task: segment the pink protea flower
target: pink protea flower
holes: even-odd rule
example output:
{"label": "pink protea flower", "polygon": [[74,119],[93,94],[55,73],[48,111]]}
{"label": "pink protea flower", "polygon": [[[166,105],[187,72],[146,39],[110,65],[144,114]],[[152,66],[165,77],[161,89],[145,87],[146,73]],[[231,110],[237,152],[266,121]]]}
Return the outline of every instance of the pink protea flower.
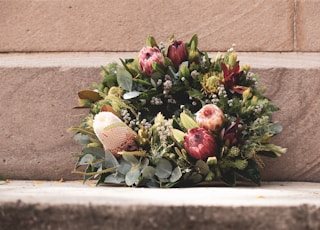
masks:
{"label": "pink protea flower", "polygon": [[197,112],[196,117],[196,121],[200,127],[205,128],[207,129],[215,132],[219,131],[222,127],[222,126],[224,119],[224,114],[221,109],[217,106],[213,104],[208,104],[204,106]]}
{"label": "pink protea flower", "polygon": [[144,73],[148,76],[152,76],[150,75],[155,72],[155,71],[152,66],[153,62],[155,62],[163,66],[165,65],[165,59],[160,50],[156,47],[143,47],[140,51],[138,58],[140,67],[143,73]]}
{"label": "pink protea flower", "polygon": [[214,138],[211,133],[207,130],[203,128],[191,128],[193,129],[189,129],[187,133],[184,137],[184,147],[185,149],[190,155],[191,156],[196,159],[205,159],[212,156],[215,156],[217,151],[217,144]]}
{"label": "pink protea flower", "polygon": [[176,69],[177,68],[180,67],[179,66],[182,62],[187,60],[188,52],[187,54],[187,49],[185,45],[186,44],[179,40],[174,40],[172,44],[169,46],[167,55],[171,60]]}

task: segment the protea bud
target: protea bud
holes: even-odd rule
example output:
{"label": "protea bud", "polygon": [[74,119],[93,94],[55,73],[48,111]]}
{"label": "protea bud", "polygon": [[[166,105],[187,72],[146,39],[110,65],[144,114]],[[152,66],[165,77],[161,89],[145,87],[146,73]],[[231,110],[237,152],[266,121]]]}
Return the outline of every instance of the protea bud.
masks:
{"label": "protea bud", "polygon": [[187,133],[184,137],[184,147],[185,149],[190,155],[191,156],[196,159],[207,159],[208,157],[212,157],[216,155],[217,149],[217,145],[216,141],[212,135],[209,131],[203,128],[191,128],[193,129],[189,129]]}
{"label": "protea bud", "polygon": [[140,67],[143,73],[147,75],[147,76],[151,76],[151,74],[155,72],[155,71],[152,66],[153,63],[155,62],[163,66],[165,66],[165,59],[160,50],[156,47],[143,47],[140,51],[138,58]]}
{"label": "protea bud", "polygon": [[120,152],[118,151],[135,150],[136,146],[134,139],[136,135],[124,122],[114,114],[110,112],[100,112],[94,117],[93,124],[93,128],[96,135],[100,141],[103,145],[104,149],[109,151],[118,158],[120,156],[116,153]]}
{"label": "protea bud", "polygon": [[196,120],[199,126],[206,129],[216,132],[220,130],[222,127],[224,120],[224,115],[221,109],[217,106],[213,104],[208,104],[204,106],[197,112],[196,116]]}
{"label": "protea bud", "polygon": [[178,40],[174,40],[172,44],[169,46],[167,55],[171,60],[175,68],[178,68],[179,66],[182,62],[187,60],[188,55],[186,46],[182,41]]}

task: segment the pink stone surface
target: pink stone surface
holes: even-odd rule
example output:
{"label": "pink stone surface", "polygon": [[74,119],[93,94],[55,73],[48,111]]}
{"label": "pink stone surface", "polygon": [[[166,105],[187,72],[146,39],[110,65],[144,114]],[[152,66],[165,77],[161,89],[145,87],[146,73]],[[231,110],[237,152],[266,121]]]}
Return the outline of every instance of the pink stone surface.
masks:
{"label": "pink stone surface", "polygon": [[[57,180],[61,178],[70,179],[81,178],[77,175],[71,174],[75,159],[70,157],[70,153],[79,151],[80,147],[72,141],[72,133],[65,132],[69,127],[77,124],[88,111],[71,109],[77,105],[77,94],[79,90],[91,88],[92,82],[100,82],[101,78],[99,65],[114,59],[118,55],[112,54],[111,59],[99,57],[94,62],[92,56],[84,54],[84,58],[76,54],[73,60],[70,55],[58,54],[52,55],[51,61],[41,55],[31,54],[13,54],[7,55],[3,53],[0,57],[0,88],[0,175],[12,179],[44,179]],[[274,142],[288,148],[288,152],[281,158],[275,159],[265,159],[266,167],[262,170],[263,180],[313,181],[319,182],[320,170],[318,166],[320,162],[319,154],[320,144],[320,133],[316,126],[320,121],[320,101],[318,96],[320,89],[320,56],[315,54],[248,54],[238,54],[242,64],[249,63],[260,76],[259,85],[267,87],[267,94],[281,110],[275,113],[273,119],[283,125],[284,129],[280,135],[274,138]],[[88,60],[95,64],[90,68]],[[14,60],[21,64],[14,66]],[[87,67],[81,67],[82,63],[86,63]],[[43,67],[35,67],[36,64]],[[70,58],[70,62],[65,61]]]}
{"label": "pink stone surface", "polygon": [[0,52],[79,51],[137,51],[145,44],[146,37],[150,34],[154,35],[159,41],[166,41],[174,33],[177,39],[189,40],[193,34],[197,33],[201,42],[200,49],[211,51],[223,51],[231,47],[235,42],[238,51],[292,51],[294,47],[294,1],[290,0],[245,0],[241,1],[231,0],[226,2],[217,0],[201,0],[197,1],[187,0],[183,1],[177,0],[168,1],[128,0],[124,1],[102,0],[44,0],[40,1],[34,0],[0,0]]}
{"label": "pink stone surface", "polygon": [[320,52],[320,22],[319,18],[320,6],[320,0],[297,0],[296,5],[297,5],[296,14],[296,46],[297,51],[313,51]]}

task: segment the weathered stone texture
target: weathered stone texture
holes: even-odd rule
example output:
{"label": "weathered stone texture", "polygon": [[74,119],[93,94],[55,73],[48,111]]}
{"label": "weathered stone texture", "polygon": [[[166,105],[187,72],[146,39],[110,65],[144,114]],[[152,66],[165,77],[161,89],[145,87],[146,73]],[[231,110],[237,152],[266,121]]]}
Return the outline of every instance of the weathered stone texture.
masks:
{"label": "weathered stone texture", "polygon": [[159,0],[155,1],[141,0],[137,1],[131,0],[122,1],[104,0],[58,0],[54,1],[48,0],[39,1],[33,0],[0,0],[0,51],[4,52],[45,51],[135,51],[140,49],[148,35],[152,34],[160,41],[166,41],[173,32],[177,37],[185,40],[190,38],[194,33],[198,34],[201,41],[200,49],[210,51],[223,51],[231,47],[233,43],[237,44],[237,51],[293,51],[294,0],[247,0],[243,1],[233,0],[225,2],[218,0],[201,0],[197,1],[187,0],[181,2],[180,0],[166,1]]}
{"label": "weathered stone texture", "polygon": [[319,16],[320,8],[320,0],[297,0],[296,5],[297,6],[296,11],[296,47],[297,51],[314,51],[319,52],[320,50],[320,20]]}
{"label": "weathered stone texture", "polygon": [[[0,68],[0,95],[1,99],[0,108],[0,147],[0,175],[13,179],[48,179],[55,180],[61,178],[69,179],[80,178],[70,173],[76,160],[70,157],[70,152],[78,152],[80,147],[73,142],[71,134],[66,133],[67,128],[73,125],[77,125],[87,111],[77,110],[71,110],[77,103],[77,92],[82,89],[90,88],[93,81],[100,82],[100,68],[59,67],[51,68]],[[273,142],[288,148],[288,153],[279,159],[265,159],[266,165],[262,171],[264,180],[280,180],[319,181],[320,170],[319,166],[320,133],[316,126],[320,121],[320,100],[318,96],[320,89],[320,68],[309,69],[299,68],[257,68],[253,70],[260,75],[260,85],[267,87],[267,94],[281,110],[275,113],[274,120],[280,122],[284,128],[283,132],[275,138]]]}
{"label": "weathered stone texture", "polygon": [[82,89],[91,88],[92,81],[100,81],[99,68],[76,68],[72,69],[62,68],[2,68],[0,71],[0,95],[1,99],[0,108],[0,128],[2,131],[0,135],[0,174],[9,178],[18,178],[29,179],[44,178],[49,179],[70,178],[70,174],[74,159],[70,158],[70,153],[79,151],[79,147],[74,144],[72,140],[72,134],[68,134],[66,130],[73,125],[79,123],[83,112],[72,110],[77,104],[76,96],[78,91]]}
{"label": "weathered stone texture", "polygon": [[209,229],[258,229],[267,230],[272,229],[295,230],[305,229],[318,230],[320,226],[320,219],[319,183],[266,183],[259,187],[241,187],[235,188],[217,187],[174,189],[154,189],[114,187],[94,187],[83,185],[79,182],[67,182],[63,183],[51,182],[13,181],[8,184],[1,185],[0,195],[0,230],[22,229],[31,230],[44,229],[168,229],[198,229],[202,230]]}

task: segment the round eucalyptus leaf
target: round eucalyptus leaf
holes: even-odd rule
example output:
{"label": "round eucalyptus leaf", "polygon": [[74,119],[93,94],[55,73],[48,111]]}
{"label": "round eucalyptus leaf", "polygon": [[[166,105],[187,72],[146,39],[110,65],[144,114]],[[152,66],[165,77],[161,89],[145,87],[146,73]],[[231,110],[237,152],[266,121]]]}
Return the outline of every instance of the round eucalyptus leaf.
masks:
{"label": "round eucalyptus leaf", "polygon": [[170,162],[170,161],[167,160],[163,158],[161,158],[158,163],[155,170],[155,175],[162,179],[167,178],[171,175],[172,171],[172,167],[173,168]]}
{"label": "round eucalyptus leaf", "polygon": [[142,171],[142,174],[144,178],[149,179],[151,179],[155,174],[155,168],[151,166],[149,166],[145,167]]}
{"label": "round eucalyptus leaf", "polygon": [[172,172],[171,176],[169,180],[171,182],[175,182],[179,180],[181,178],[182,174],[181,170],[179,166],[177,166]]}
{"label": "round eucalyptus leaf", "polygon": [[124,182],[125,180],[125,179],[124,175],[123,175],[119,173],[113,173],[115,174],[111,174],[106,177],[104,181],[106,183],[114,183],[118,184]]}
{"label": "round eucalyptus leaf", "polygon": [[92,154],[85,154],[80,160],[78,164],[78,165],[89,164],[93,162],[94,158]]}
{"label": "round eucalyptus leaf", "polygon": [[128,186],[132,186],[134,184],[138,181],[139,177],[141,174],[140,170],[137,168],[138,169],[131,170],[127,173],[125,177],[125,181]]}

